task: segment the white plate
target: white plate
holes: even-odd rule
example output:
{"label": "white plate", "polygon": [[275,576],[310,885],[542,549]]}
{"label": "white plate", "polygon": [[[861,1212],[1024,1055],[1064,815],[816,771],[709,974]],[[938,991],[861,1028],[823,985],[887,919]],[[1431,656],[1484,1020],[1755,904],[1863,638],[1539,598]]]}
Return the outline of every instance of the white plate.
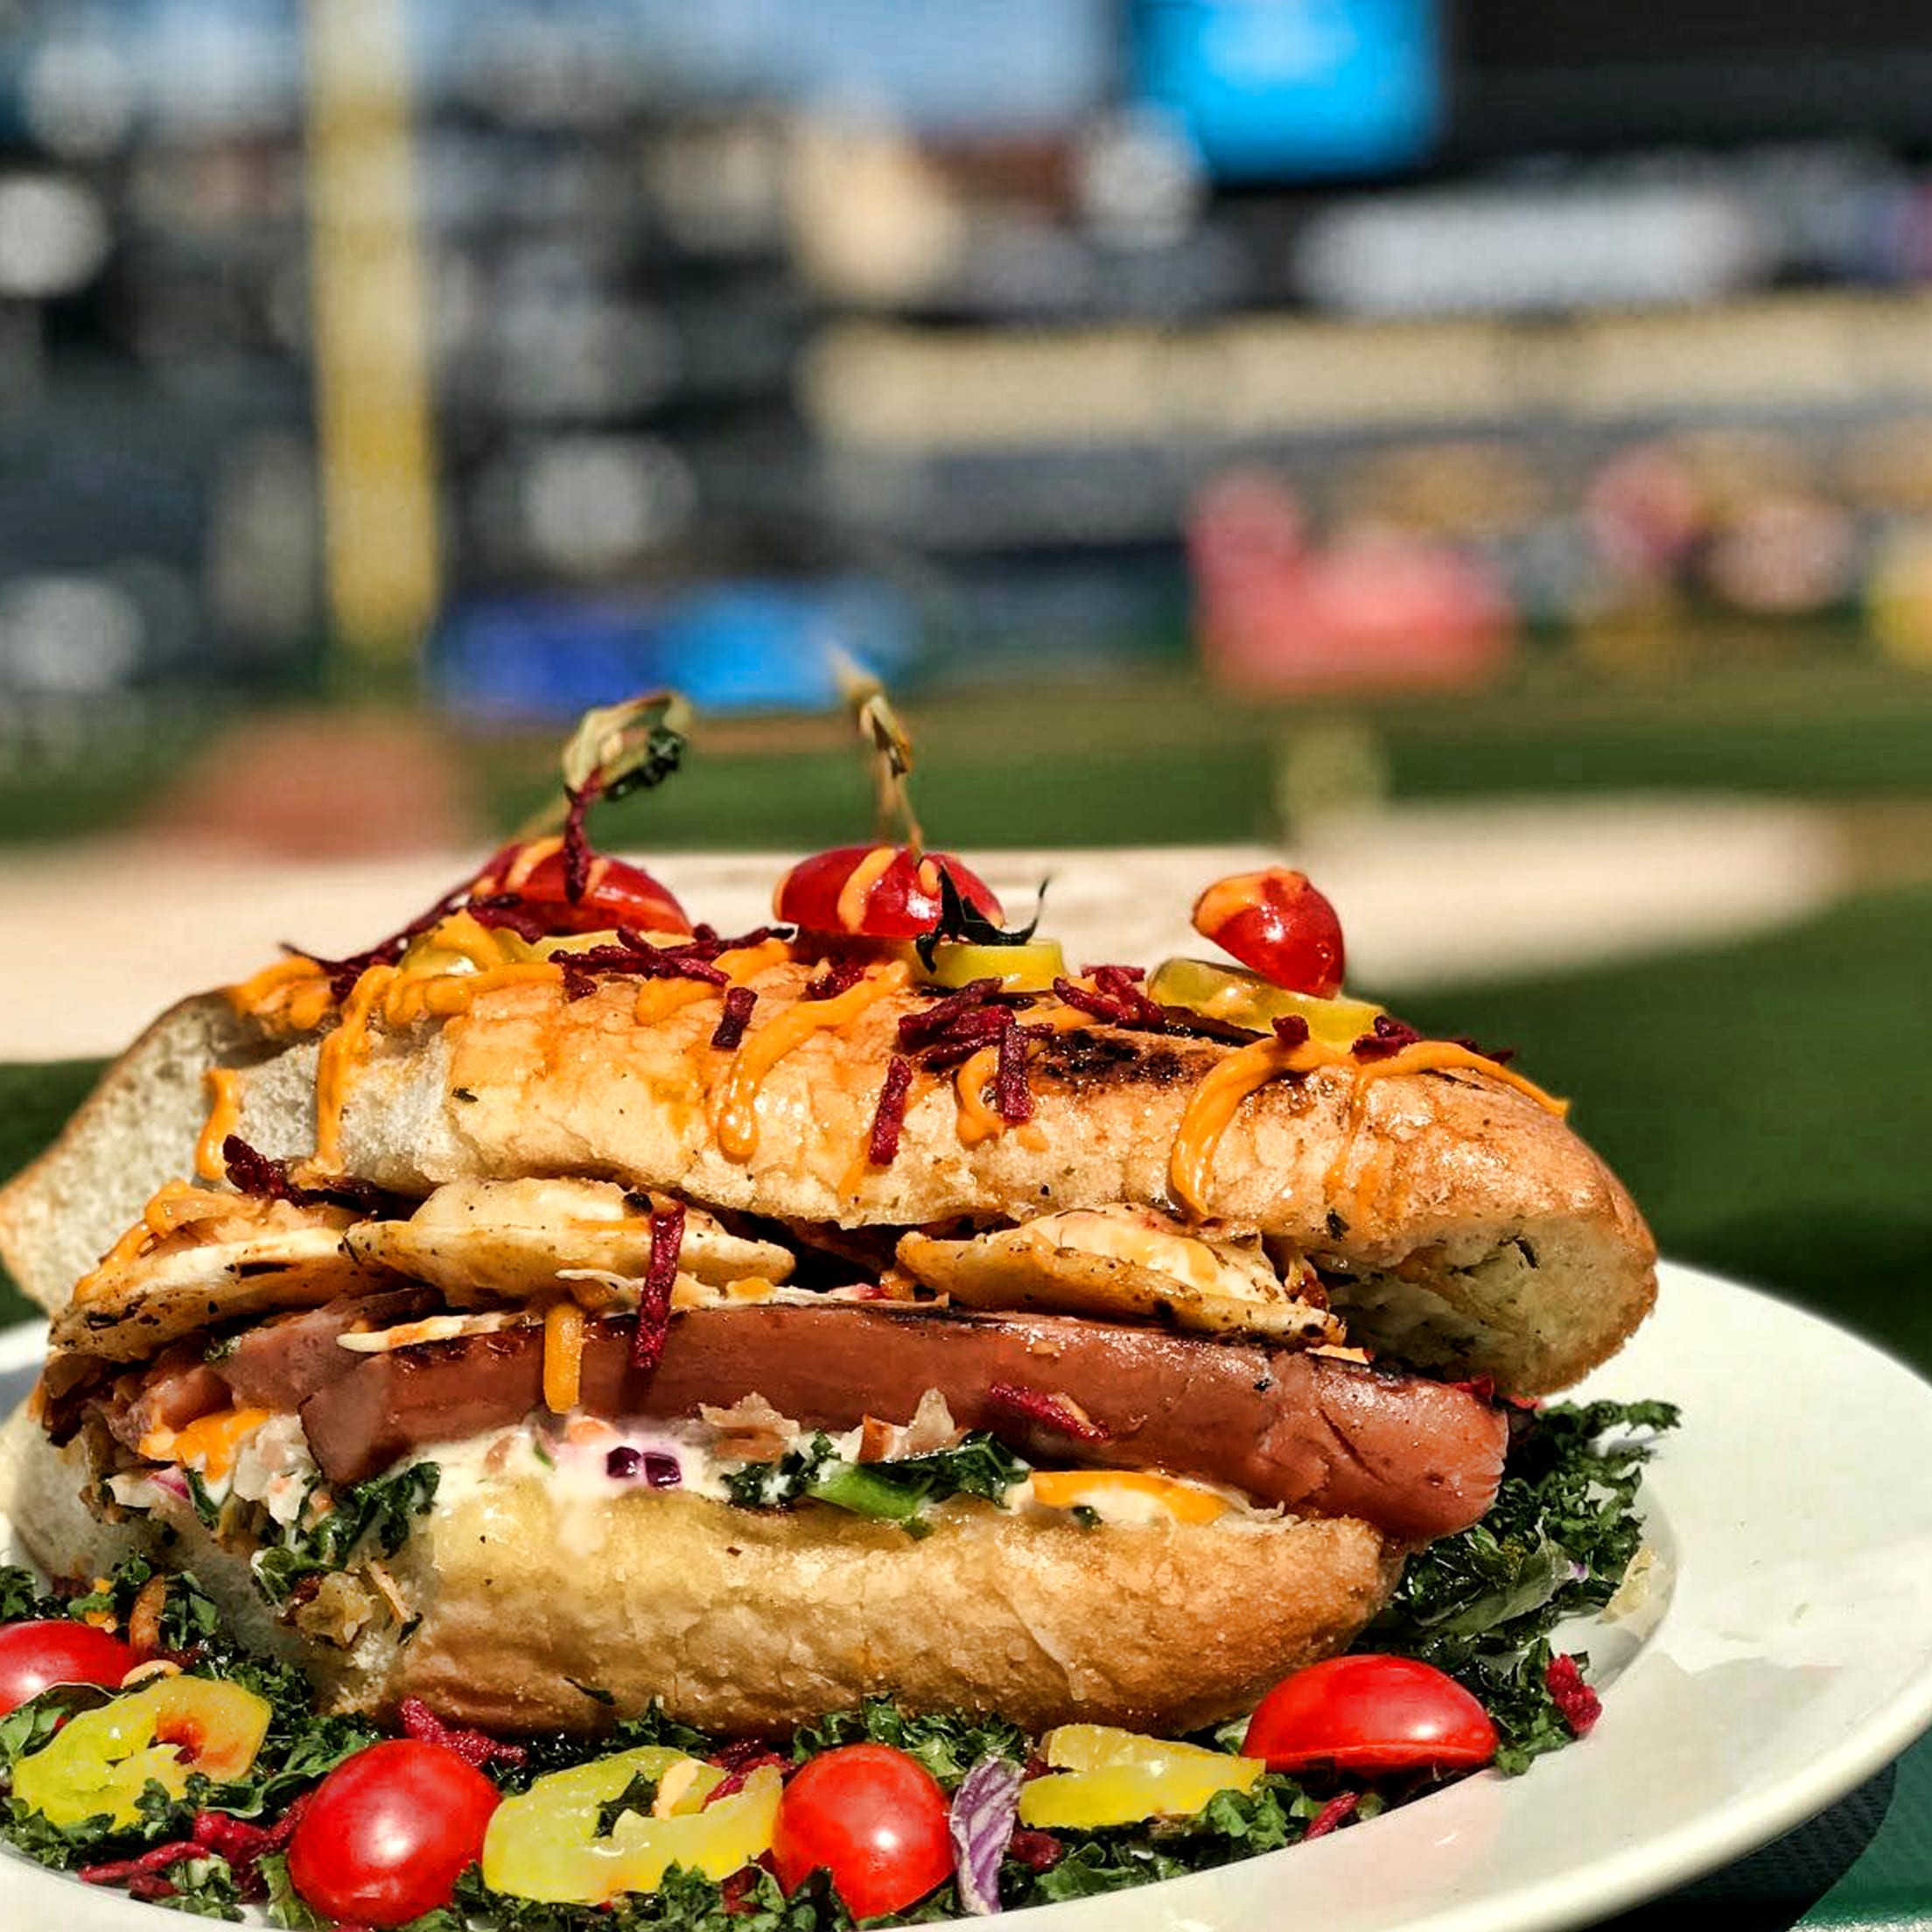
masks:
{"label": "white plate", "polygon": [[[1932,1388],[1863,1342],[1773,1299],[1684,1268],[1666,1266],[1658,1314],[1582,1394],[1676,1400],[1685,1419],[1652,1468],[1646,1492],[1654,1538],[1675,1564],[1676,1585],[1659,1621],[1640,1642],[1601,1645],[1600,1662],[1618,1670],[1594,1736],[1513,1781],[1490,1774],[1322,1842],[1164,1885],[1043,1910],[1051,1932],[1241,1932],[1264,1926],[1314,1925],[1336,1932],[1539,1932],[1590,1922],[1726,1863],[1818,1811],[1884,1766],[1932,1722]],[[10,1855],[0,1858],[0,1924],[60,1924],[69,1932],[152,1932],[163,1922],[140,1904],[79,1886]],[[32,1331],[0,1339],[0,1375],[32,1359]]]}

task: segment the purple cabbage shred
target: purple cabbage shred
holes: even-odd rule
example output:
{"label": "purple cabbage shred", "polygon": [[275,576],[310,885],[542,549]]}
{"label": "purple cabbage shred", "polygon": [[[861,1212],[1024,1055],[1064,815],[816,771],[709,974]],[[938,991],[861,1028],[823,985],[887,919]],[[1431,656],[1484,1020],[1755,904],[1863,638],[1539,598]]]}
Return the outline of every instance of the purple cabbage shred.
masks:
{"label": "purple cabbage shred", "polygon": [[998,1890],[1000,1867],[1013,1834],[1022,1781],[1020,1768],[1004,1757],[992,1754],[974,1766],[957,1788],[950,1807],[948,1828],[954,1852],[959,1900],[970,1915],[989,1915],[1003,1910]]}

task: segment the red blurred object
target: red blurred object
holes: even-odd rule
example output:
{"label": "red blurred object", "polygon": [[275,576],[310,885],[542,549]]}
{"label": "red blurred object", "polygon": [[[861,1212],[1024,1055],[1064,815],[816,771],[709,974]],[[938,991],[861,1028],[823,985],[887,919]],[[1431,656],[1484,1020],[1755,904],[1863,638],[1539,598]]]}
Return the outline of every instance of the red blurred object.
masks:
{"label": "red blurred object", "polygon": [[1211,486],[1196,504],[1188,531],[1199,649],[1212,676],[1223,685],[1256,692],[1470,687],[1488,682],[1505,666],[1514,648],[1514,617],[1508,597],[1491,570],[1451,545],[1387,529],[1361,530],[1318,549],[1309,539],[1303,512],[1292,489],[1273,479],[1251,474],[1230,477]]}

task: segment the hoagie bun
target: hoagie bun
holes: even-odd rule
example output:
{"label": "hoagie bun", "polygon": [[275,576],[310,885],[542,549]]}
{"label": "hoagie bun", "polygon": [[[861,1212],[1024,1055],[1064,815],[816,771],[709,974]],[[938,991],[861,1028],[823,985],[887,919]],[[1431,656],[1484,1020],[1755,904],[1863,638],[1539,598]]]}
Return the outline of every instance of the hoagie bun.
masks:
{"label": "hoagie bun", "polygon": [[[0,1253],[54,1318],[33,1428],[13,1430],[14,1520],[47,1569],[79,1574],[115,1547],[169,1546],[346,1709],[384,1712],[411,1694],[463,1723],[584,1730],[651,1704],[715,1731],[780,1731],[865,1696],[1176,1732],[1236,1713],[1285,1670],[1343,1647],[1389,1595],[1406,1549],[1474,1522],[1494,1494],[1507,1428],[1491,1390],[1525,1398],[1567,1385],[1620,1346],[1654,1295],[1654,1247],[1626,1193],[1536,1088],[1471,1048],[1395,1031],[1354,1045],[1190,1024],[1085,976],[1033,995],[921,986],[903,950],[593,933],[567,943],[506,935],[457,909],[363,966],[290,962],[244,988],[177,1006],[112,1069],[53,1148],[0,1195]],[[428,1470],[424,1495],[323,1561],[315,1528],[363,1489]]]}

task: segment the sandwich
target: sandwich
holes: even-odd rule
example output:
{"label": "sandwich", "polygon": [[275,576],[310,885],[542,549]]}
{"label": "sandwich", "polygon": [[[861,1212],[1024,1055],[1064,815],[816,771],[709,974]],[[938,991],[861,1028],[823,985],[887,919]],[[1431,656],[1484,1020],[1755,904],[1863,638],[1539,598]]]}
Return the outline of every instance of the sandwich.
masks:
{"label": "sandwich", "polygon": [[1079,1720],[1172,1735],[1244,1712],[1284,1673],[1346,1648],[1387,1600],[1408,1554],[1480,1519],[1499,1484],[1513,1408],[1568,1385],[1615,1351],[1651,1306],[1656,1252],[1640,1214],[1549,1095],[1471,1043],[1430,1040],[1340,990],[1340,927],[1299,874],[1222,882],[1203,896],[1196,924],[1261,970],[1198,962],[1074,970],[963,866],[912,837],[809,858],[780,882],[773,928],[730,937],[693,922],[650,875],[588,848],[583,808],[617,788],[611,758],[577,770],[564,833],[516,844],[401,934],[346,961],[294,952],[243,984],[178,1004],[116,1062],[54,1146],[0,1195],[0,1255],[52,1318],[46,1368],[5,1446],[15,1527],[50,1575],[88,1576],[135,1550],[194,1573],[255,1643],[302,1664],[329,1708],[384,1716],[414,1698],[456,1725],[585,1733],[653,1706],[713,1733],[778,1734],[879,1693],[914,1709],[997,1712],[1034,1731]]}

